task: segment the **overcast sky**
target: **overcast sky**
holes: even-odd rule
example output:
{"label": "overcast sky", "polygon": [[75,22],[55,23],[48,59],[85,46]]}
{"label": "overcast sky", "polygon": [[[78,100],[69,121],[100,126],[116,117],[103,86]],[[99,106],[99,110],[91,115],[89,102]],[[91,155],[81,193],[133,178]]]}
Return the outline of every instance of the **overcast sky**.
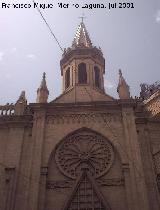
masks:
{"label": "overcast sky", "polygon": [[[63,48],[71,46],[72,41],[80,20],[78,17],[85,13],[85,24],[93,44],[98,47],[100,46],[104,54],[106,61],[106,67],[105,82],[106,92],[112,96],[117,97],[116,89],[118,81],[118,68],[122,69],[123,74],[130,87],[132,96],[139,95],[139,84],[144,82],[150,84],[160,79],[160,0],[133,0],[135,9],[113,9],[109,11],[108,9],[77,9],[70,5],[77,2],[81,5],[86,3],[121,2],[111,0],[109,1],[81,0],[65,1],[49,0],[37,1],[35,2],[48,3],[52,3],[55,8],[49,9],[41,10],[53,31],[57,37]],[[60,49],[48,30],[37,10],[33,8],[27,9],[5,9],[0,7],[0,105],[10,102],[15,103],[18,98],[21,91],[25,89],[28,102],[35,102],[36,98],[36,91],[40,83],[44,70],[47,75],[47,82],[50,93],[49,100],[52,100],[61,93],[61,82],[60,67],[59,63],[62,55]],[[62,9],[58,7],[58,2],[66,3],[70,3],[69,9]],[[1,0],[0,2],[11,3],[15,3],[15,0]],[[31,3],[33,1],[17,0],[18,3]]]}

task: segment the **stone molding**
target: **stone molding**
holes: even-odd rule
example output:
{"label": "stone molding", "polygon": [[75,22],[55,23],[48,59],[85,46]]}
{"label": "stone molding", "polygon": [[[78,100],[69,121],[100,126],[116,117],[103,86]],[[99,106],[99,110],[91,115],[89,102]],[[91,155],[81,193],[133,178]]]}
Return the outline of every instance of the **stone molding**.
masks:
{"label": "stone molding", "polygon": [[122,178],[113,178],[111,179],[101,179],[97,180],[97,183],[101,186],[124,186],[125,182],[126,181]]}
{"label": "stone molding", "polygon": [[112,124],[113,122],[113,124],[121,121],[121,114],[109,113],[78,113],[76,114],[61,114],[49,115],[47,118],[47,124],[59,124],[78,123],[82,123],[99,122],[100,124],[100,122],[104,123],[105,122]]}
{"label": "stone molding", "polygon": [[[56,181],[48,181],[46,184],[46,188],[50,190],[62,189],[67,188],[72,188],[74,185],[76,181],[70,180],[58,180]],[[109,186],[124,186],[125,182],[123,178],[113,178],[111,179],[98,179],[97,181],[98,185],[102,187]]]}

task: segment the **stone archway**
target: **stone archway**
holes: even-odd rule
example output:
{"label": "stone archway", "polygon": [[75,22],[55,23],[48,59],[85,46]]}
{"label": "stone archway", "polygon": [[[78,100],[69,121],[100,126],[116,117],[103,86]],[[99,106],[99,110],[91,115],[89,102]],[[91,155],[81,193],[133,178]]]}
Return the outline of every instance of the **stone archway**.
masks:
{"label": "stone archway", "polygon": [[[47,187],[46,202],[46,210],[53,210],[54,208],[57,210],[70,210],[74,209],[74,208],[70,207],[75,203],[75,199],[77,199],[77,203],[75,204],[75,210],[79,210],[84,209],[84,204],[86,208],[101,210],[107,210],[112,209],[109,204],[108,197],[110,189],[102,189],[106,186],[116,186],[121,188],[122,183],[120,179],[106,179],[108,173],[114,174],[116,172],[111,172],[109,171],[117,170],[120,175],[121,173],[121,166],[116,166],[117,162],[117,154],[114,148],[108,139],[102,135],[90,129],[86,128],[82,128],[71,133],[61,140],[57,145],[55,149],[52,153],[50,159],[48,167]],[[90,206],[88,206],[88,202],[81,201],[78,193],[83,191],[82,186],[86,181],[88,188],[88,198],[86,197],[87,190],[85,189],[83,197],[86,199],[92,199],[90,202]],[[99,207],[96,206],[96,201]],[[120,192],[124,190],[119,189]],[[90,193],[93,192],[93,195]]]}

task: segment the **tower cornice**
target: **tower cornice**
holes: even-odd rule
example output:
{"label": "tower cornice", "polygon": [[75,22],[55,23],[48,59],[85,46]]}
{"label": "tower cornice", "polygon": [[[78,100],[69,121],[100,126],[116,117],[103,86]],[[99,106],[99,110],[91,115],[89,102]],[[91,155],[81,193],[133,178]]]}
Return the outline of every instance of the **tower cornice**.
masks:
{"label": "tower cornice", "polygon": [[60,62],[61,70],[61,75],[63,75],[63,67],[69,63],[74,59],[82,58],[85,59],[90,58],[94,60],[95,62],[99,64],[103,67],[104,71],[103,73],[105,73],[105,60],[101,51],[101,50],[96,47],[91,47],[93,48],[74,48],[76,49],[68,48],[68,49],[63,55],[63,56]]}

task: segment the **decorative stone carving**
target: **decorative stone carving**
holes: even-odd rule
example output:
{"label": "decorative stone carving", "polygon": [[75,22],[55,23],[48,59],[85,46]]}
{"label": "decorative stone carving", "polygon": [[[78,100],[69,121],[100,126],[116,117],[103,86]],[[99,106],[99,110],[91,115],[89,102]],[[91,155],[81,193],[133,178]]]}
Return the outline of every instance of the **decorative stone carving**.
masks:
{"label": "decorative stone carving", "polygon": [[110,123],[120,122],[121,118],[121,116],[120,114],[110,113],[79,113],[75,114],[57,114],[50,116],[47,117],[47,124],[54,124],[77,123],[88,123],[92,122],[107,123],[105,122],[112,124]]}
{"label": "decorative stone carving", "polygon": [[111,166],[113,161],[114,155],[113,149],[111,144],[103,137],[97,134],[90,132],[82,131],[75,134],[70,135],[70,136],[63,140],[63,141],[59,146],[56,151],[55,157],[56,161],[57,164],[61,172],[68,177],[73,178],[71,179],[76,179],[79,174],[81,173],[81,169],[84,167],[88,167],[89,170],[92,175],[96,178],[100,177],[106,173],[107,173]]}
{"label": "decorative stone carving", "polygon": [[141,89],[140,96],[142,99],[147,99],[148,98],[154,93],[159,90],[160,90],[160,81],[159,81],[155,82],[156,83],[149,85],[150,84],[146,84],[144,83],[140,85]]}
{"label": "decorative stone carving", "polygon": [[101,186],[123,186],[124,184],[125,183],[123,178],[119,179],[120,178],[114,178],[112,179],[101,179],[97,180],[98,184]]}
{"label": "decorative stone carving", "polygon": [[[55,190],[58,189],[68,188],[72,188],[75,183],[75,181],[71,180],[60,180],[62,181],[56,180],[58,181],[48,181],[46,185],[46,188],[49,189]],[[112,179],[98,179],[97,182],[98,186],[124,186],[125,182],[123,178],[114,178]]]}
{"label": "decorative stone carving", "polygon": [[72,188],[74,183],[74,181],[63,180],[61,181],[53,181],[47,182],[46,188],[49,189],[54,189],[52,190],[59,189],[63,188],[61,189],[66,188]]}

